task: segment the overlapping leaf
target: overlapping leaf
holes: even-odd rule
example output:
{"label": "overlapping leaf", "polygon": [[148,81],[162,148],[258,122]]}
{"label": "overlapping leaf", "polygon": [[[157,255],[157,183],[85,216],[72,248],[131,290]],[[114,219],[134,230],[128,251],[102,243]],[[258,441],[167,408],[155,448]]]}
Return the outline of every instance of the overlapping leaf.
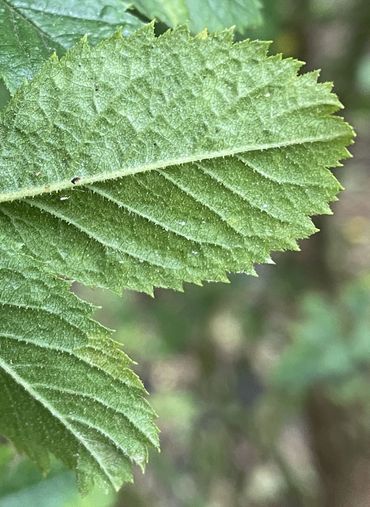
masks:
{"label": "overlapping leaf", "polygon": [[261,21],[261,0],[152,0],[135,0],[133,4],[149,18],[156,18],[163,21],[173,27],[183,24],[188,23],[192,32],[196,33],[207,27],[211,31],[216,31],[234,25],[242,34],[248,28],[257,26]]}
{"label": "overlapping leaf", "polygon": [[88,34],[91,43],[95,43],[122,28],[125,34],[131,33],[142,24],[140,20],[127,11],[128,3],[121,0],[84,0],[50,1],[46,2],[42,0],[0,0],[0,79],[4,80],[6,85],[10,91],[14,92],[24,79],[30,79],[54,50],[60,55],[77,42],[83,35]]}
{"label": "overlapping leaf", "polygon": [[155,17],[171,26],[175,26],[189,22],[192,31],[197,32],[206,27],[213,32],[235,24],[239,32],[244,32],[245,28],[259,24],[261,20],[259,0],[233,0],[223,1],[205,0],[200,3],[196,0],[136,0],[132,2],[121,0],[97,0],[93,2],[89,0],[69,0],[62,3],[56,0],[45,2],[41,0],[0,0],[0,83],[2,79],[12,94],[25,79],[31,79],[48,57],[55,51],[60,56],[83,36],[88,34],[90,43],[94,44],[118,30],[122,30],[124,35],[130,34],[142,25],[142,21],[129,9],[132,5],[150,19]]}
{"label": "overlapping leaf", "polygon": [[115,496],[113,492],[108,493],[96,488],[91,494],[82,496],[78,493],[72,472],[66,470],[58,463],[53,463],[47,478],[27,459],[20,459],[9,446],[1,445],[0,450],[0,507],[17,507],[23,505],[30,507],[90,507],[94,506],[105,507],[113,507],[115,503]]}
{"label": "overlapping leaf", "polygon": [[143,465],[147,462],[148,447],[158,444],[153,412],[143,397],[143,386],[130,367],[131,361],[110,338],[108,332],[91,319],[92,308],[68,292],[66,282],[47,275],[40,264],[14,250],[12,255],[1,247],[0,256],[0,432],[11,439],[19,450],[24,451],[46,471],[49,466],[50,451],[68,466],[77,470],[80,487],[83,491],[88,491],[94,482],[116,488],[132,478],[131,463]]}

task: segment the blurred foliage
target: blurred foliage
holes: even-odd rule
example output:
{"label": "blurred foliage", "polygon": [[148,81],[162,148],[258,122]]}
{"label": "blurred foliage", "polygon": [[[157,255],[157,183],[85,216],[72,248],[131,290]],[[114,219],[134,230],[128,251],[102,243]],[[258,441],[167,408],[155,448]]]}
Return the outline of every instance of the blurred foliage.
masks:
{"label": "blurred foliage", "polygon": [[348,287],[335,299],[318,295],[314,293],[306,295],[302,303],[303,311],[303,317],[292,333],[292,342],[283,352],[276,369],[272,376],[272,384],[283,391],[284,396],[303,397],[314,387],[318,385],[327,390],[330,395],[344,402],[362,401],[368,403],[370,408],[369,386],[370,376],[370,280],[355,283]]}

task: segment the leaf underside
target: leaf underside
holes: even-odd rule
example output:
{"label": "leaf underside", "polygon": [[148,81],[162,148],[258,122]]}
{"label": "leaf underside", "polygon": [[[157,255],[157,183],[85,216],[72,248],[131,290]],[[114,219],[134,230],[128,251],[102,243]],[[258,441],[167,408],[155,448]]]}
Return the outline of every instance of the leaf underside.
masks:
{"label": "leaf underside", "polygon": [[84,39],[61,59],[52,57],[32,81],[22,85],[0,117],[0,292],[2,299],[0,309],[0,430],[40,464],[48,465],[45,447],[78,471],[81,487],[87,490],[94,478],[117,487],[130,477],[129,462],[145,463],[148,445],[157,444],[152,412],[142,398],[142,387],[128,368],[128,360],[108,338],[107,332],[90,319],[90,308],[70,294],[61,277],[118,291],[125,287],[151,293],[155,286],[181,289],[183,282],[201,283],[205,280],[225,280],[228,271],[254,273],[254,264],[269,261],[271,251],[298,249],[297,240],[315,232],[310,216],[330,212],[329,205],[341,187],[328,168],[337,166],[347,155],[354,132],[341,118],[332,115],[341,107],[329,84],[317,84],[317,73],[298,75],[300,62],[267,55],[268,43],[246,41],[235,45],[231,32],[193,37],[182,28],[156,38],[150,25],[126,38],[116,36],[91,48]]}
{"label": "leaf underside", "polygon": [[307,237],[316,230],[308,216],[331,212],[328,203],[334,199],[341,186],[327,168],[339,165],[339,159],[349,156],[346,148],[353,136],[351,128],[340,118],[332,115],[341,105],[328,84],[317,84],[317,73],[296,76],[301,64],[295,60],[265,55],[269,44],[262,42],[233,43],[231,31],[207,37],[191,37],[183,28],[156,38],[151,25],[126,38],[115,37],[91,48],[84,40],[61,60],[51,59],[35,79],[21,88],[4,112],[0,126],[1,151],[0,162],[0,239],[3,244],[14,240],[23,245],[23,251],[42,260],[50,270],[87,284],[120,291],[123,286],[150,293],[155,286],[181,289],[183,282],[200,283],[204,280],[226,280],[226,271],[254,273],[253,264],[269,261],[270,252],[297,248],[297,240]]}
{"label": "leaf underside", "polygon": [[116,343],[110,339],[109,332],[91,319],[92,307],[76,298],[68,289],[67,283],[47,274],[35,260],[15,252],[11,255],[0,247],[0,432],[12,440],[20,451],[25,452],[47,472],[49,465],[49,452],[53,453],[69,467],[76,469],[81,490],[88,491],[95,482],[118,489],[123,482],[132,480],[131,463],[146,465],[149,446],[158,445],[153,411],[143,397],[144,390],[140,381],[130,368],[131,362]]}

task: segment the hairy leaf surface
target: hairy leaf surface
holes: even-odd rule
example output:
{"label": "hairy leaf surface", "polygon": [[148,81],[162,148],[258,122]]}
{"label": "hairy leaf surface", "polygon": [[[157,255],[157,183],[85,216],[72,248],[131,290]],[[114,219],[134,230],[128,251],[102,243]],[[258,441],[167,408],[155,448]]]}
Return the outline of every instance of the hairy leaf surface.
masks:
{"label": "hairy leaf surface", "polygon": [[93,44],[122,28],[125,34],[131,33],[142,24],[139,19],[127,11],[128,3],[121,0],[67,0],[62,2],[55,0],[50,0],[46,2],[42,0],[0,0],[0,76],[10,91],[14,92],[24,79],[30,79],[54,50],[60,55],[77,42],[83,35],[88,34],[90,42]]}
{"label": "hairy leaf surface", "polygon": [[33,80],[22,85],[0,116],[0,430],[46,469],[49,451],[77,470],[82,488],[88,490],[94,479],[117,488],[131,477],[130,462],[146,463],[148,445],[158,444],[151,409],[146,405],[141,384],[129,368],[129,361],[110,339],[106,330],[91,320],[91,308],[74,297],[61,277],[119,291],[124,287],[150,292],[157,286],[181,289],[183,282],[200,283],[204,280],[226,280],[227,271],[254,273],[254,263],[269,261],[271,251],[297,249],[297,241],[316,231],[309,216],[330,212],[329,205],[341,187],[328,169],[345,157],[354,132],[342,119],[333,115],[341,107],[329,84],[317,84],[317,73],[298,75],[301,63],[278,56],[267,56],[268,44],[261,42],[234,43],[231,32],[193,37],[183,28],[156,38],[151,25],[126,38],[116,36],[93,47],[83,40],[62,58],[52,57]]}
{"label": "hairy leaf surface", "polygon": [[317,73],[297,75],[301,64],[295,60],[266,55],[268,44],[260,42],[233,43],[231,32],[192,38],[183,28],[156,38],[150,25],[127,38],[115,37],[92,48],[84,41],[60,60],[52,58],[32,82],[23,86],[4,112],[0,126],[1,149],[0,162],[0,234],[5,245],[11,236],[24,245],[22,250],[43,260],[48,269],[89,284],[120,290],[124,286],[150,292],[154,286],[181,288],[184,281],[198,283],[204,280],[225,280],[226,271],[253,273],[253,264],[268,261],[271,251],[297,249],[296,239],[307,237],[316,230],[308,216],[330,212],[328,205],[341,187],[328,169],[337,165],[340,159],[349,156],[345,146],[351,142],[353,131],[342,119],[332,115],[341,105],[328,84],[317,84]]}
{"label": "hairy leaf surface", "polygon": [[156,18],[165,22],[170,26],[174,27],[182,24],[189,23],[190,30],[195,33],[207,28],[211,31],[216,31],[230,26],[234,26],[243,34],[246,28],[253,27],[260,24],[261,20],[261,16],[260,12],[261,6],[260,0],[164,0],[135,0],[133,4],[149,18]]}
{"label": "hairy leaf surface", "polygon": [[153,411],[143,397],[144,390],[140,381],[130,368],[132,362],[111,339],[108,332],[91,319],[92,308],[69,292],[66,282],[46,274],[41,264],[14,250],[12,255],[0,247],[0,433],[11,439],[19,450],[26,452],[41,468],[48,471],[50,451],[69,467],[77,470],[80,487],[83,491],[89,490],[94,482],[118,489],[124,481],[132,480],[131,464],[136,463],[142,466],[147,462],[148,447],[158,444]]}

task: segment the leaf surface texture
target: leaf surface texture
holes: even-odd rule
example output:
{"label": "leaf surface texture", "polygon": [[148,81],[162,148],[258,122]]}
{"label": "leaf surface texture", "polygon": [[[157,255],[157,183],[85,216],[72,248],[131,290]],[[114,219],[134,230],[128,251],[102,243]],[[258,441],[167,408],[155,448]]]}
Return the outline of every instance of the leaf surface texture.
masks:
{"label": "leaf surface texture", "polygon": [[[181,288],[183,281],[199,283],[203,280],[225,280],[226,271],[253,273],[253,264],[268,261],[271,251],[297,249],[297,240],[308,236],[316,230],[308,216],[330,212],[329,205],[341,187],[328,168],[338,165],[340,159],[349,156],[346,147],[352,140],[352,130],[342,119],[333,115],[341,106],[329,84],[317,84],[317,73],[297,75],[301,64],[295,60],[266,55],[268,44],[259,42],[233,43],[230,31],[209,37],[191,37],[183,28],[156,38],[150,25],[127,38],[115,37],[93,48],[83,41],[59,61],[51,59],[32,82],[23,86],[4,112],[0,126],[1,149],[0,164],[0,216],[3,241],[17,236],[27,254],[41,258],[51,270],[88,284],[120,290],[122,286],[150,292],[154,286]],[[41,238],[48,238],[47,247]]]}
{"label": "leaf surface texture", "polygon": [[40,68],[44,62],[54,51],[61,55],[84,35],[89,35],[89,40],[93,44],[110,35],[122,27],[124,34],[132,33],[142,24],[139,19],[127,11],[128,3],[117,0],[67,0],[62,2],[54,0],[0,0],[0,79],[3,79],[8,89],[13,93],[25,79],[30,79]]}
{"label": "leaf surface texture", "polygon": [[11,439],[19,450],[25,452],[46,472],[49,468],[49,452],[53,453],[69,467],[76,469],[81,490],[86,492],[96,483],[118,489],[123,482],[132,480],[131,464],[135,463],[144,466],[147,460],[149,447],[158,445],[154,414],[143,396],[145,392],[140,381],[131,369],[131,361],[111,339],[108,331],[92,320],[92,307],[69,292],[67,283],[47,274],[35,260],[14,251],[12,255],[1,247],[0,267],[0,433]]}
{"label": "leaf surface texture", "polygon": [[153,414],[143,397],[143,388],[129,367],[129,362],[103,329],[91,320],[91,308],[70,293],[64,278],[119,291],[126,287],[151,293],[154,287],[181,289],[184,282],[225,281],[227,272],[254,273],[255,263],[269,262],[271,252],[298,248],[297,241],[315,232],[310,216],[330,212],[329,204],[341,188],[329,169],[348,156],[353,130],[335,114],[341,107],[329,84],[317,84],[317,73],[299,74],[300,62],[267,55],[268,43],[246,41],[234,44],[232,32],[192,37],[183,27],[155,38],[152,24],[125,38],[117,35],[92,47],[83,39],[62,58],[52,57],[32,81],[23,84],[0,116],[0,378],[0,430],[46,469],[49,451],[77,470],[82,489],[88,490],[94,480],[117,487],[131,478],[130,463],[145,463],[149,445],[158,445]]}

